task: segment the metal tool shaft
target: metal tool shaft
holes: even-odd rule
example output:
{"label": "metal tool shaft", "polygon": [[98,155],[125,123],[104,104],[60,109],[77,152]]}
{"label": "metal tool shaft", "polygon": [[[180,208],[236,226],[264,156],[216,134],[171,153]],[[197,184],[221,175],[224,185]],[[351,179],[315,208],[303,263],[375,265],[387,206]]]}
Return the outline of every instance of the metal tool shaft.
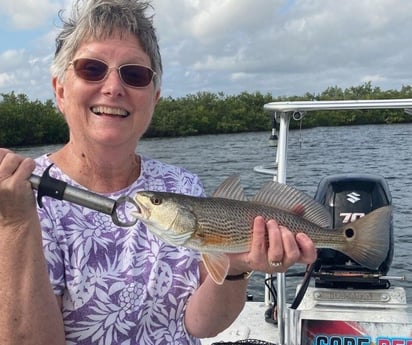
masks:
{"label": "metal tool shaft", "polygon": [[[63,193],[61,198],[57,198],[59,199],[71,202],[78,205],[82,206],[110,215],[115,211],[116,200],[111,199],[82,189],[65,184]],[[29,179],[30,183],[31,181],[32,188],[38,190],[40,185],[41,177],[36,175],[32,174]],[[58,196],[60,193],[56,191],[54,196]],[[45,194],[46,196],[54,197],[53,195]],[[55,180],[59,182],[56,184],[56,188],[58,183],[62,183],[62,181]]]}
{"label": "metal tool shaft", "polygon": [[42,199],[45,195],[59,200],[63,200],[98,211],[111,216],[112,220],[116,225],[125,227],[134,225],[137,221],[137,218],[131,219],[125,215],[125,220],[120,220],[117,213],[119,206],[124,205],[128,203],[134,205],[137,209],[137,205],[131,197],[127,196],[122,197],[116,200],[76,187],[68,185],[66,182],[53,178],[49,175],[49,171],[52,166],[51,164],[44,172],[42,176],[32,174],[29,178],[32,188],[38,191],[37,196],[37,201],[40,207],[42,207]]}

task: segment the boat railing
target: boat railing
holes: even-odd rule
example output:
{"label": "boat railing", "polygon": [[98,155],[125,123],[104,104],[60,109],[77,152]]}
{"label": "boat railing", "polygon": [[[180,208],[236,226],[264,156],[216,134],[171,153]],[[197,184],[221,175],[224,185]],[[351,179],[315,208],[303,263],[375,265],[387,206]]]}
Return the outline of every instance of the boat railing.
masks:
{"label": "boat railing", "polygon": [[[350,100],[328,101],[297,101],[275,102],[268,103],[264,105],[264,110],[268,112],[279,121],[279,132],[276,153],[276,160],[269,167],[265,165],[255,167],[254,171],[261,173],[273,175],[273,180],[282,183],[286,183],[287,161],[287,152],[289,128],[290,122],[295,114],[303,114],[310,111],[331,110],[346,110],[379,109],[403,109],[407,114],[412,115],[412,99],[381,99],[379,100]],[[286,285],[284,273],[277,273],[277,296],[279,343],[282,345],[285,343],[286,321]],[[271,298],[268,290],[265,286],[265,303],[269,304]]]}

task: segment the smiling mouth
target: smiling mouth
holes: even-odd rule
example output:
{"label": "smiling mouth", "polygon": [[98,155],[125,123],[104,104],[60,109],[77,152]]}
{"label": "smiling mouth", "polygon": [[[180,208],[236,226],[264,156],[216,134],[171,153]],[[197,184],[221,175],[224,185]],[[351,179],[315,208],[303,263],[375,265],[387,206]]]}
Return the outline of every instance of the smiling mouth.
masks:
{"label": "smiling mouth", "polygon": [[126,117],[131,114],[127,111],[123,109],[119,108],[115,108],[104,106],[95,106],[90,109],[95,115],[102,116],[122,117]]}

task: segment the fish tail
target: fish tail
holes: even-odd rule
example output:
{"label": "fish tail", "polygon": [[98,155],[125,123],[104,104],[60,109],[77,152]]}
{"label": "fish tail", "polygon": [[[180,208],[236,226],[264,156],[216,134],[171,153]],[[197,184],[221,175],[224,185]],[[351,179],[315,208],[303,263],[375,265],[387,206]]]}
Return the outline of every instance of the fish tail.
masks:
{"label": "fish tail", "polygon": [[389,229],[391,224],[392,214],[392,206],[384,206],[373,211],[353,222],[346,225],[342,228],[346,243],[342,251],[348,256],[362,266],[373,270],[378,269],[387,256],[390,244],[390,233]]}

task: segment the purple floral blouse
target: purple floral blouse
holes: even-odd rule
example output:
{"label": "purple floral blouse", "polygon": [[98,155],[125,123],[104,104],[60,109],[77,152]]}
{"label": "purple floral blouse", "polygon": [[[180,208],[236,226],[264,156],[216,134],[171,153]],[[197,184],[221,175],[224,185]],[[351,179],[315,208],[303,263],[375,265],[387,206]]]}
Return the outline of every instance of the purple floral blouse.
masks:
{"label": "purple floral blouse", "polygon": [[[51,282],[55,294],[63,297],[63,313],[66,335],[66,345],[97,344],[105,345],[162,344],[201,344],[198,340],[188,334],[184,326],[184,316],[187,300],[199,284],[199,274],[198,265],[200,258],[198,253],[188,249],[167,245],[149,232],[144,225],[139,222],[133,227],[119,227],[113,224],[110,216],[64,201],[43,197],[43,208],[38,208],[43,234],[43,244]],[[168,165],[141,155],[141,176],[128,188],[104,196],[116,199],[124,195],[132,196],[139,190],[153,190],[174,192],[199,196],[204,194],[203,188],[197,176],[179,167]],[[53,166],[50,171],[50,175],[77,187],[84,188],[67,176],[58,167]],[[40,175],[51,163],[46,154],[36,159],[36,174]]]}

